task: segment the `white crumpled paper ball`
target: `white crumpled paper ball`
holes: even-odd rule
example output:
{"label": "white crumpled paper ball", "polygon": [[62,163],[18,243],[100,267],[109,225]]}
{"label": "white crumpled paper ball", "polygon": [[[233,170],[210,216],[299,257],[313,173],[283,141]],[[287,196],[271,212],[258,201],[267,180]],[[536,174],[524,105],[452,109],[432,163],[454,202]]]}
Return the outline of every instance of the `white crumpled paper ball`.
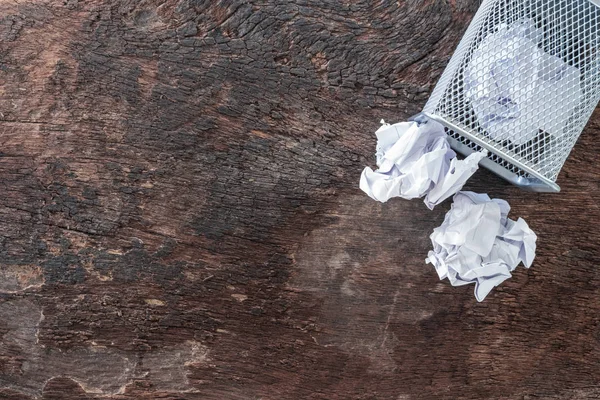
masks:
{"label": "white crumpled paper ball", "polygon": [[435,229],[431,237],[434,249],[428,253],[427,263],[432,263],[441,279],[447,278],[453,286],[458,286],[475,283],[475,295],[478,301],[482,301],[493,288],[512,276],[511,273],[521,261],[526,268],[530,267],[535,256],[537,237],[524,220],[520,218],[515,222],[507,217],[510,207],[506,201],[499,199],[490,199],[488,195],[465,191],[456,193],[451,209],[446,215],[443,224]]}
{"label": "white crumpled paper ball", "polygon": [[437,122],[431,120],[426,123],[404,122],[391,125],[382,121],[383,125],[376,132],[377,139],[376,158],[378,168],[375,172],[367,166],[360,177],[360,188],[376,201],[385,202],[394,197],[409,199],[425,197],[424,202],[431,209],[460,190],[464,184],[478,168],[478,162],[487,155],[487,151],[473,153],[463,160],[458,160],[455,153],[450,147],[443,126]]}

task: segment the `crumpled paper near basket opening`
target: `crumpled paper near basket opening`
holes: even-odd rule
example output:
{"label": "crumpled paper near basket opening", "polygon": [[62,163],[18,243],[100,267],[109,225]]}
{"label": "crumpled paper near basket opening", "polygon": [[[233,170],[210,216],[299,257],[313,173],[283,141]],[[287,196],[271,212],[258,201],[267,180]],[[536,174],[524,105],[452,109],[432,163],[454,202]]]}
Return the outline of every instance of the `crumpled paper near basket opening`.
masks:
{"label": "crumpled paper near basket opening", "polygon": [[391,125],[384,123],[376,133],[377,138],[376,161],[379,168],[375,171],[368,167],[364,169],[360,181],[360,188],[376,201],[385,202],[394,197],[409,199],[419,198],[425,196],[424,203],[431,209],[460,190],[465,183],[478,168],[478,162],[487,155],[487,151],[473,153],[463,160],[457,160],[455,152],[451,149],[442,125],[434,121],[420,124],[413,122],[404,122]]}

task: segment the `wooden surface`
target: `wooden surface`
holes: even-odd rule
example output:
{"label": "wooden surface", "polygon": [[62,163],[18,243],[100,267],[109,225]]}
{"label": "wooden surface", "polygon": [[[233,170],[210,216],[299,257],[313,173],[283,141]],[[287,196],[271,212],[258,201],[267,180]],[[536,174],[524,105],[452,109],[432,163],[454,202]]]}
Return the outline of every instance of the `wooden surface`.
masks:
{"label": "wooden surface", "polygon": [[421,109],[476,9],[476,0],[336,1],[325,0],[239,1],[194,0],[0,0],[0,399],[578,399],[600,398],[600,221],[599,152],[600,114],[590,122],[559,177],[562,193],[550,195],[523,193],[486,171],[479,171],[466,188],[506,199],[512,206],[511,218],[524,217],[539,236],[537,257],[531,270],[520,269],[481,304],[475,301],[472,286],[453,288],[423,262],[430,245],[428,237],[450,207],[448,201],[431,212],[419,200],[376,203],[357,189],[362,167],[372,164],[378,120],[401,121]]}

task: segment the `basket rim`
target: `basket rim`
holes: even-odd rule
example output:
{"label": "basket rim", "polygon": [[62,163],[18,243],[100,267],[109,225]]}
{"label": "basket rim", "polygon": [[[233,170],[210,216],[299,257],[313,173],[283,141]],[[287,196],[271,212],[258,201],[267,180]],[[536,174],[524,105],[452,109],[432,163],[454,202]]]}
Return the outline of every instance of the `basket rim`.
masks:
{"label": "basket rim", "polygon": [[426,117],[438,122],[450,129],[454,130],[473,142],[491,152],[501,157],[529,174],[548,186],[554,191],[559,192],[560,188],[555,181],[549,179],[531,167],[516,159],[502,150],[495,147],[475,136],[459,126],[438,115],[428,112],[422,112]]}

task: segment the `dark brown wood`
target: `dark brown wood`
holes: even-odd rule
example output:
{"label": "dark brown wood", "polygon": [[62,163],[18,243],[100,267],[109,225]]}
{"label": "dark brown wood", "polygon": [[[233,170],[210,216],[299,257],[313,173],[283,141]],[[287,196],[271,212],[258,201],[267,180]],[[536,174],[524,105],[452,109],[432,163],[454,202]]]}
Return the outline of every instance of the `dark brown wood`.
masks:
{"label": "dark brown wood", "polygon": [[520,269],[482,303],[476,303],[471,287],[453,288],[423,262],[430,245],[428,237],[449,208],[449,201],[430,212],[420,201],[395,200],[383,205],[370,200],[357,188],[361,169],[372,163],[378,120],[400,121],[420,110],[477,7],[476,0],[334,1],[314,0],[250,1],[168,0],[0,1],[0,398],[15,399],[578,399],[600,398],[600,220],[599,151],[600,115],[595,114],[559,177],[562,193],[554,195],[523,193],[486,171],[479,171],[466,188],[509,200],[513,218],[524,217],[539,236],[537,257],[531,270]]}

